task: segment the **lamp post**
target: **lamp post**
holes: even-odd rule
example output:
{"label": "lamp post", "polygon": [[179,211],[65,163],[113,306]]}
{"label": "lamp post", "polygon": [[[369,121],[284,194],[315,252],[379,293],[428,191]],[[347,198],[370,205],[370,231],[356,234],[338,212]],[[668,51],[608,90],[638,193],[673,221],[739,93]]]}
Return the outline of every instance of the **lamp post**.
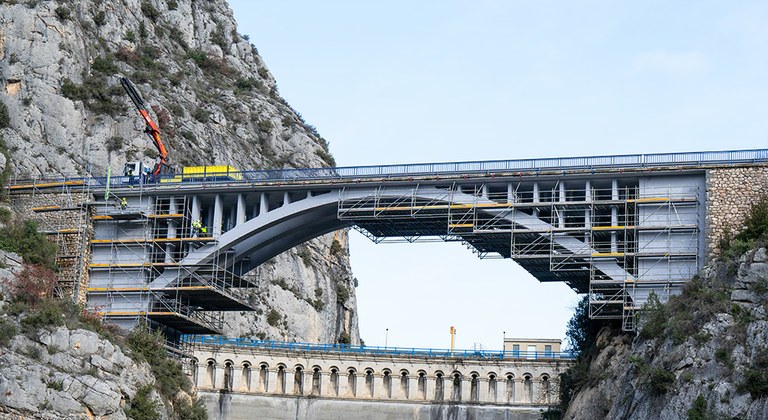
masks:
{"label": "lamp post", "polygon": [[384,346],[386,350],[388,343],[388,328],[386,328],[385,331],[385,346]]}

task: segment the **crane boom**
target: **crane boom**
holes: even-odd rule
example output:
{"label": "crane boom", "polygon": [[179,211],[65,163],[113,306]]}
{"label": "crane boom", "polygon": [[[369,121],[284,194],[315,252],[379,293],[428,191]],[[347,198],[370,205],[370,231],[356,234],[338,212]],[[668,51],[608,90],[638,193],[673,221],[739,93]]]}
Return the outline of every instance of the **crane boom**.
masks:
{"label": "crane boom", "polygon": [[150,117],[143,100],[138,92],[129,79],[122,77],[121,82],[122,86],[135,105],[146,124],[145,132],[149,135],[158,151],[158,159],[152,171],[152,175],[156,176],[160,174],[163,167],[168,167],[168,152],[160,136],[159,128]]}

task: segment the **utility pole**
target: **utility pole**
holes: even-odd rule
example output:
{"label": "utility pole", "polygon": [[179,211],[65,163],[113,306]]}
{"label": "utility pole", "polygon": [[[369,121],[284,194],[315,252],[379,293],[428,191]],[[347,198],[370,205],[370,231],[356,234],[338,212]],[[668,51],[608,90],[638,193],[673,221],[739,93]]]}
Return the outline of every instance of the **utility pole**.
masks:
{"label": "utility pole", "polygon": [[450,326],[451,341],[450,344],[450,353],[452,354],[454,350],[454,346],[455,340],[456,329],[454,326]]}

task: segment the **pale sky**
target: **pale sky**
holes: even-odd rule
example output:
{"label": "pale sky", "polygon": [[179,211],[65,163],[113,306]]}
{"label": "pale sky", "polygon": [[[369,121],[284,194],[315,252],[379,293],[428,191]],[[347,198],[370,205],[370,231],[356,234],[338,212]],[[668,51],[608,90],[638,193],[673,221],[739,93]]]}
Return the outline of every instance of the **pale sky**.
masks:
{"label": "pale sky", "polygon": [[[241,33],[248,34],[276,78],[282,96],[328,140],[339,166],[379,164],[757,148],[768,147],[768,83],[768,3],[761,1],[631,1],[386,1],[258,2],[230,0]],[[449,347],[449,326],[456,325],[458,348],[472,348],[476,342],[489,349],[501,349],[502,336],[561,338],[578,296],[561,284],[541,284],[510,260],[480,260],[460,244],[374,244],[355,232],[350,233],[353,274],[360,280],[357,289],[361,336],[367,344],[412,347]]]}

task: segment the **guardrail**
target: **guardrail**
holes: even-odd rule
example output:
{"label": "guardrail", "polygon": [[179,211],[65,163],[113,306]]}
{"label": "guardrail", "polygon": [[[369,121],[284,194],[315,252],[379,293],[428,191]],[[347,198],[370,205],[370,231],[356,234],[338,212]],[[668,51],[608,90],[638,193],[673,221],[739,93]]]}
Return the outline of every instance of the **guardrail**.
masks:
{"label": "guardrail", "polygon": [[481,359],[513,359],[536,360],[572,360],[576,358],[574,354],[566,352],[509,351],[466,349],[456,349],[452,351],[448,349],[416,348],[365,346],[356,346],[341,344],[319,344],[273,341],[269,340],[255,340],[243,338],[229,338],[218,336],[195,336],[185,335],[181,338],[182,346],[194,345],[248,347],[253,348],[273,350],[302,351],[314,352],[383,355],[427,357]]}
{"label": "guardrail", "polygon": [[181,175],[164,175],[152,179],[140,176],[127,176],[87,178],[80,176],[66,176],[12,179],[10,185],[63,183],[83,180],[96,187],[103,186],[118,187],[141,185],[161,186],[168,183],[176,186],[180,183],[199,184],[225,183],[229,184],[263,182],[290,182],[306,180],[323,180],[356,179],[403,176],[431,176],[504,172],[524,172],[603,169],[610,168],[647,168],[673,166],[688,167],[722,164],[738,164],[768,162],[768,149],[739,150],[642,154],[505,160],[405,164],[366,166],[238,171]]}

